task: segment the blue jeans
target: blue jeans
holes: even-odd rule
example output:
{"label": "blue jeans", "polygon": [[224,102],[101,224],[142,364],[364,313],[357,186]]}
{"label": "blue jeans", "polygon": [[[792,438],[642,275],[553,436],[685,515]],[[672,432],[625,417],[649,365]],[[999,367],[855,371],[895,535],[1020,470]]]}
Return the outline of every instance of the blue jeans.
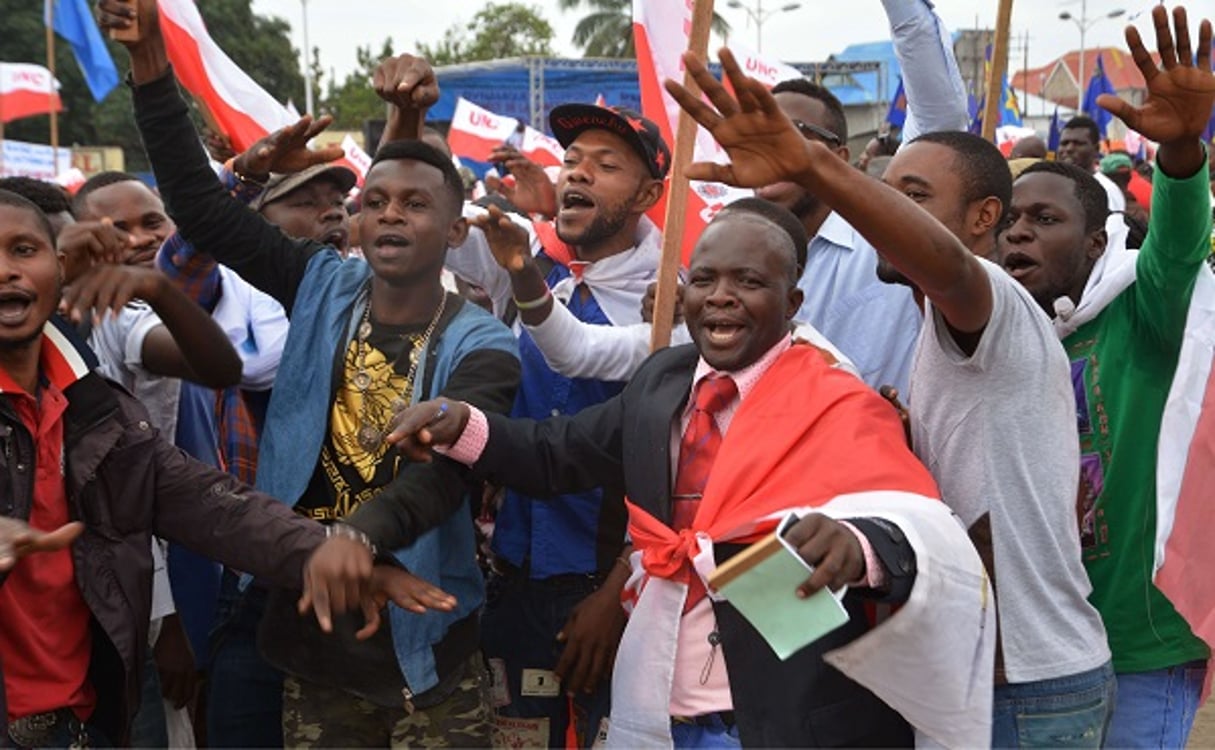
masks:
{"label": "blue jeans", "polygon": [[168,746],[168,733],[166,716],[158,670],[152,655],[152,649],[149,648],[142,673],[143,677],[139,708],[133,719],[129,741],[132,748],[160,748]]}
{"label": "blue jeans", "polygon": [[257,629],[265,606],[266,590],[251,585],[245,592],[238,591],[238,576],[226,571],[222,580],[216,626],[212,633],[207,712],[208,743],[212,747],[282,747],[282,703],[283,675],[264,661],[257,648]]}
{"label": "blue jeans", "polygon": [[682,722],[673,720],[671,729],[674,748],[720,748],[733,749],[742,747],[738,732],[737,725],[727,726],[716,713],[708,716],[702,717],[695,723]]}
{"label": "blue jeans", "polygon": [[1070,676],[1025,683],[997,685],[994,692],[992,742],[995,748],[1021,747],[1026,748],[1062,747],[1077,748],[1099,748],[1103,746],[1114,705],[1117,682],[1109,662],[1101,667]]}
{"label": "blue jeans", "polygon": [[[521,572],[491,577],[488,587],[486,606],[481,619],[482,650],[489,663],[492,679],[499,679],[505,671],[507,704],[495,707],[496,714],[517,718],[547,718],[549,722],[549,747],[565,747],[565,735],[570,713],[569,701],[563,691],[556,696],[522,695],[523,670],[553,670],[562,652],[556,636],[565,625],[574,607],[599,586],[593,577],[572,575],[533,581]],[[610,680],[606,680],[589,695],[581,694],[574,697],[575,726],[582,747],[588,747],[594,742],[603,718],[608,716],[610,708]]]}
{"label": "blue jeans", "polygon": [[1199,703],[1206,672],[1206,661],[1195,661],[1164,669],[1137,673],[1122,673],[1117,675],[1118,691],[1117,700],[1107,740],[1109,747],[1142,748],[1180,748],[1186,745]]}

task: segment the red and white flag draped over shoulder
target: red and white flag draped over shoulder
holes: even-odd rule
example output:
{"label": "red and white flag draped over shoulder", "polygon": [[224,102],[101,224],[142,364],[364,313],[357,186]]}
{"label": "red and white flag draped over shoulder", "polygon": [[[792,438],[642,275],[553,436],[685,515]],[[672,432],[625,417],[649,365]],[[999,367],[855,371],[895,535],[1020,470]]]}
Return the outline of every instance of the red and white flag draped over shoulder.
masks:
{"label": "red and white flag draped over shoulder", "polygon": [[[193,0],[158,0],[161,25],[169,58],[179,82],[206,108],[237,151],[244,151],[257,141],[273,132],[296,122],[299,114],[280,103],[235,63],[210,36]],[[358,175],[360,186],[366,167],[360,167],[360,159],[351,159],[349,154],[336,162],[352,169]]]}
{"label": "red and white flag draped over shoulder", "polygon": [[[662,86],[663,79],[683,80],[682,55],[688,48],[692,14],[692,0],[637,0],[633,5],[633,22],[643,114],[658,124],[664,138],[673,151],[680,109]],[[716,183],[693,181],[681,243],[683,264],[687,266],[693,248],[705,226],[721,208],[734,200],[753,194],[752,190],[743,190]],[[801,76],[796,69],[761,56],[734,43],[729,46],[748,74],[770,87],[781,80]],[[727,157],[705,129],[698,127],[693,161],[728,161]],[[649,216],[661,227],[665,217],[665,199],[649,211]]]}
{"label": "red and white flag draped over shoulder", "polygon": [[0,122],[8,123],[21,118],[63,111],[63,107],[58,93],[59,83],[44,66],[26,63],[0,63]]}
{"label": "red and white flag draped over shoulder", "polygon": [[[457,101],[448,135],[448,143],[454,155],[479,162],[489,162],[492,151],[512,138],[519,123],[516,119],[496,114],[461,97]],[[529,126],[525,126],[523,137],[516,147],[525,156],[544,167],[561,165],[565,151],[556,140]]]}
{"label": "red and white flag draped over shoulder", "polygon": [[899,611],[853,643],[825,655],[827,661],[883,699],[923,733],[948,747],[981,746],[990,743],[991,684],[994,655],[994,605],[982,564],[961,525],[939,498],[934,480],[907,447],[901,423],[889,405],[850,374],[830,367],[814,347],[795,345],[779,357],[741,404],[722,442],[691,527],[677,532],[642,507],[627,502],[634,572],[624,591],[632,606],[613,675],[613,710],[608,747],[670,747],[669,703],[677,640],[690,577],[707,578],[715,568],[714,543],[753,543],[769,533],[787,512],[820,513],[839,518],[879,517],[900,527],[916,554],[917,572],[909,599]]}

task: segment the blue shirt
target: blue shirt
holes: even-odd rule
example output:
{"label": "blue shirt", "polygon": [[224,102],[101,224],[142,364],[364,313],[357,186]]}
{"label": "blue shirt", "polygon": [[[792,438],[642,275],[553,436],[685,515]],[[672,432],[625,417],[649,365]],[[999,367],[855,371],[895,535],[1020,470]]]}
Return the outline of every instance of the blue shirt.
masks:
{"label": "blue shirt", "polygon": [[[528,562],[531,578],[542,579],[557,575],[595,573],[601,568],[597,552],[603,490],[595,490],[543,499],[536,499],[508,490],[496,520],[492,546],[494,551],[512,565],[521,567]],[[541,420],[563,414],[570,415],[614,397],[626,383],[566,377],[549,368],[541,352],[529,334],[524,330],[519,339],[522,368],[522,380],[511,417]],[[581,285],[567,305],[578,320],[597,325],[611,325],[595,298]],[[551,288],[570,275],[569,270],[557,263],[545,280]]]}
{"label": "blue shirt", "polygon": [[809,244],[805,270],[798,284],[806,297],[795,319],[812,324],[855,364],[865,382],[875,389],[883,385],[894,385],[905,398],[908,391],[911,364],[923,317],[908,287],[884,283],[876,277],[877,253],[842,217],[832,212]]}

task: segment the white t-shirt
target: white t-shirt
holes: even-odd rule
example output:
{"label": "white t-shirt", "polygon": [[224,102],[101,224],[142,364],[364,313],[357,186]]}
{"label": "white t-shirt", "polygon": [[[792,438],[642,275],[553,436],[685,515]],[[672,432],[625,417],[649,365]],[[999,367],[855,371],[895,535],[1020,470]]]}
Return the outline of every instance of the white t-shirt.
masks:
{"label": "white t-shirt", "polygon": [[132,299],[116,317],[107,317],[94,327],[88,342],[100,359],[100,374],[123,385],[148,411],[153,425],[165,439],[172,443],[175,439],[181,384],[179,379],[154,374],[145,369],[142,363],[143,344],[148,334],[163,323],[147,302]]}
{"label": "white t-shirt", "polygon": [[990,320],[974,353],[967,357],[956,344],[942,316],[928,304],[911,374],[910,409],[914,449],[939,484],[943,499],[969,528],[990,513],[993,571],[1005,675],[1012,684],[1063,677],[1099,667],[1111,658],[1100,614],[1086,600],[1092,588],[1082,564],[1076,508],[1079,476],[1079,444],[1069,361],[1048,319],[1030,295],[998,266],[981,260],[991,280],[993,304]]}

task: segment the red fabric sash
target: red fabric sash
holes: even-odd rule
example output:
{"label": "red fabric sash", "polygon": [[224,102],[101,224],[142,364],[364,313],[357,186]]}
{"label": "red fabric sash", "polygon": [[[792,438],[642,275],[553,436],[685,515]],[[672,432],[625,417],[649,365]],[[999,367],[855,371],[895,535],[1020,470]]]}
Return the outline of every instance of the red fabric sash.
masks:
{"label": "red fabric sash", "polygon": [[569,268],[571,264],[576,258],[573,247],[560,240],[556,233],[555,222],[537,221],[533,223],[533,227],[541,246],[548,257],[556,263]]}
{"label": "red fabric sash", "polygon": [[[815,348],[795,344],[772,365],[741,404],[725,436],[691,528],[676,532],[640,506],[628,501],[630,535],[642,555],[642,564],[649,575],[687,582],[693,573],[689,560],[699,551],[695,533],[703,532],[716,542],[724,535],[768,515],[799,506],[819,506],[842,494],[881,490],[901,491],[939,498],[938,488],[927,470],[907,448],[901,422],[889,404],[856,377],[828,366]],[[751,543],[772,530],[775,521],[732,541]]]}

